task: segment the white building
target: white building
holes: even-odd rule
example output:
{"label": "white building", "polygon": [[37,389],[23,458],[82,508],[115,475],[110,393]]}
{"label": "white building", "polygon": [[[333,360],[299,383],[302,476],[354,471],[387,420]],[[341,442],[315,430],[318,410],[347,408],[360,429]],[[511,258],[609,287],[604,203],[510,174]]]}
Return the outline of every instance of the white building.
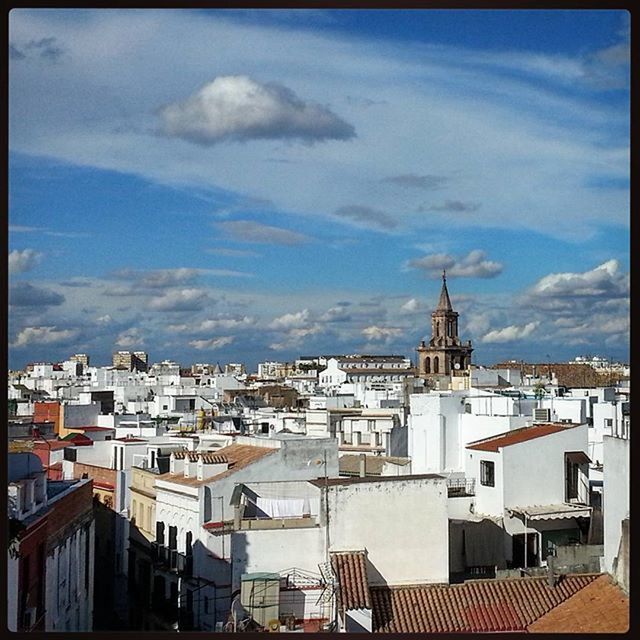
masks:
{"label": "white building", "polygon": [[[233,589],[239,589],[244,577],[267,573],[285,578],[290,575],[317,576],[317,587],[330,587],[326,566],[334,554],[360,552],[365,555],[367,580],[370,585],[393,585],[448,582],[448,516],[446,479],[438,475],[374,478],[320,478],[313,481],[245,483],[239,486],[233,498],[234,516],[231,552],[233,559]],[[326,624],[335,618],[335,600],[326,600],[323,607],[318,591],[299,589],[296,600],[287,589],[285,580],[278,596],[278,611],[306,621],[310,618],[323,619]],[[361,626],[366,627],[370,613],[362,612]],[[245,615],[252,615],[251,607],[245,607]]]}
{"label": "white building", "polygon": [[604,570],[610,573],[616,573],[617,565],[624,562],[619,556],[620,546],[622,535],[622,524],[624,520],[629,518],[630,504],[630,440],[628,436],[613,436],[605,435],[603,444],[604,482],[603,500],[604,532]]}
{"label": "white building", "polygon": [[[156,477],[156,547],[166,567],[157,570],[154,579],[157,599],[164,600],[168,608],[188,613],[202,630],[215,630],[216,623],[225,621],[231,605],[230,590],[216,585],[229,585],[231,578],[230,533],[224,525],[233,515],[229,505],[236,483],[273,479],[307,480],[325,473],[338,476],[337,446],[335,440],[292,437],[255,438],[238,436],[233,444],[201,454],[172,454],[170,472]],[[175,573],[178,563],[189,569]],[[198,589],[198,599],[191,596]],[[211,535],[212,529],[221,535]]]}
{"label": "white building", "polygon": [[489,438],[467,445],[465,453],[465,477],[475,479],[475,500],[474,513],[499,519],[504,530],[509,535],[505,539],[505,559],[515,566],[538,566],[545,561],[550,550],[556,545],[585,540],[591,511],[589,504],[587,425],[539,424]]}
{"label": "white building", "polygon": [[412,458],[412,473],[465,471],[464,448],[466,444],[478,439],[521,427],[531,422],[535,401],[471,389],[464,391],[432,392],[424,394],[411,394],[410,399],[410,414],[408,418],[409,436],[408,455]]}

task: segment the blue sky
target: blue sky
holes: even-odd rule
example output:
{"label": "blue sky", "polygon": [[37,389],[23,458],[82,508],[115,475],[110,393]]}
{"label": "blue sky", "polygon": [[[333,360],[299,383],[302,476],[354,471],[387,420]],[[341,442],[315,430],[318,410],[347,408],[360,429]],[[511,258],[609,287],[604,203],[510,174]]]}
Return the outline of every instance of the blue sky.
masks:
{"label": "blue sky", "polygon": [[57,361],[87,351],[95,364],[107,364],[114,349],[145,349],[153,362],[170,357],[182,363],[281,360],[314,353],[413,353],[416,345],[428,332],[444,266],[454,307],[460,313],[461,337],[474,341],[476,363],[491,364],[506,358],[561,361],[588,353],[628,360],[629,326],[629,19],[625,11],[318,10],[13,10],[10,15],[9,366],[17,368],[33,360]]}

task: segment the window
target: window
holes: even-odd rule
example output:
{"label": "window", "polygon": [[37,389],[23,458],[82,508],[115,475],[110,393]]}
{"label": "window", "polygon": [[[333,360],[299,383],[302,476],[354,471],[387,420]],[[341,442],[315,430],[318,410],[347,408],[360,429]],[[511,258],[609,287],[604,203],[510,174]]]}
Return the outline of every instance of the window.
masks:
{"label": "window", "polygon": [[164,533],[165,527],[164,522],[157,522],[156,525],[156,540],[159,545],[164,545],[165,541],[164,537]]}
{"label": "window", "polygon": [[437,374],[438,372],[439,374],[439,357],[437,356],[434,357],[433,368],[433,372]]}
{"label": "window", "polygon": [[565,499],[567,502],[578,499],[578,475],[579,465],[571,459],[569,455],[565,454]]}
{"label": "window", "polygon": [[495,463],[492,461],[488,461],[482,460],[480,463],[480,477],[481,485],[486,486],[495,487]]}
{"label": "window", "polygon": [[613,419],[611,418],[606,418],[605,421],[605,426],[608,427],[612,427],[613,425]]}

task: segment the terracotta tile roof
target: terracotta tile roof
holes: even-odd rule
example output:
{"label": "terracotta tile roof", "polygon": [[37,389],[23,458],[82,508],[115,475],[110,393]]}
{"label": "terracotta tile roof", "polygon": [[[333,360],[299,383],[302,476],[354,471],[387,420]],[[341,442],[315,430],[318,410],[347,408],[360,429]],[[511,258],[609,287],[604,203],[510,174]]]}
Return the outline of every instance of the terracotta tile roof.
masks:
{"label": "terracotta tile roof", "polygon": [[564,633],[568,632],[579,633],[623,633],[629,630],[629,599],[612,581],[608,575],[602,575],[588,585],[528,626],[526,631],[537,632]]}
{"label": "terracotta tile roof", "polygon": [[554,587],[549,587],[546,577],[525,578],[502,580],[485,580],[469,581],[463,584],[403,587],[370,587],[373,606],[373,631],[389,633],[429,633],[492,632],[525,631],[528,626],[595,580],[599,574],[563,575]]}
{"label": "terracotta tile roof", "polygon": [[217,456],[224,455],[227,459],[230,468],[222,473],[201,480],[191,477],[186,479],[182,473],[176,474],[167,473],[156,476],[156,480],[162,480],[192,486],[199,486],[213,482],[228,476],[262,458],[268,455],[275,453],[278,449],[237,444],[233,444],[226,447],[222,448]]}
{"label": "terracotta tile roof", "polygon": [[572,428],[580,425],[561,423],[545,423],[517,429],[482,440],[470,443],[466,448],[475,450],[492,451],[497,452],[499,448],[512,445],[517,444]]}
{"label": "terracotta tile roof", "polygon": [[338,608],[342,610],[363,609],[372,609],[372,604],[367,576],[366,559],[366,554],[364,551],[331,553],[331,564],[338,580]]}
{"label": "terracotta tile roof", "polygon": [[65,427],[70,431],[76,430],[90,432],[109,431],[113,431],[116,429],[112,427],[107,427],[93,426],[81,426]]}
{"label": "terracotta tile roof", "polygon": [[178,460],[187,458],[192,462],[197,462],[200,457],[205,464],[221,464],[230,462],[224,454],[205,453],[185,450],[173,451],[174,458]]}
{"label": "terracotta tile roof", "polygon": [[34,441],[34,447],[38,449],[42,449],[46,450],[49,449],[53,451],[74,446],[92,446],[93,442],[88,438],[80,434],[73,434],[73,436],[66,439],[45,442],[41,441]]}

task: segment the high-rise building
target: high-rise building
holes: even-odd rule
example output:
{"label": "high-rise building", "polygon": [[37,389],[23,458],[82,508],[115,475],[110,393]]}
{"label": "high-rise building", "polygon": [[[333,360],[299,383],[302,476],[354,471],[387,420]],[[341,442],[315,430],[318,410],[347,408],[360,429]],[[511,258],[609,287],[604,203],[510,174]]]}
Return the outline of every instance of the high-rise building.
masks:
{"label": "high-rise building", "polygon": [[148,368],[148,356],[146,352],[137,351],[133,353],[129,351],[119,351],[113,353],[112,361],[113,367],[124,368],[130,371],[142,371],[146,372]]}
{"label": "high-rise building", "polygon": [[458,335],[458,313],[453,310],[449,296],[446,281],[446,274],[443,270],[441,293],[436,310],[431,313],[431,320],[432,336],[427,345],[423,340],[417,348],[418,356],[418,371],[420,377],[426,378],[451,375],[453,372],[466,370],[471,362],[472,345],[470,340],[463,344]]}
{"label": "high-rise building", "polygon": [[77,362],[83,365],[85,368],[89,366],[89,362],[90,360],[89,355],[85,354],[75,354],[71,356],[70,356],[69,360]]}

